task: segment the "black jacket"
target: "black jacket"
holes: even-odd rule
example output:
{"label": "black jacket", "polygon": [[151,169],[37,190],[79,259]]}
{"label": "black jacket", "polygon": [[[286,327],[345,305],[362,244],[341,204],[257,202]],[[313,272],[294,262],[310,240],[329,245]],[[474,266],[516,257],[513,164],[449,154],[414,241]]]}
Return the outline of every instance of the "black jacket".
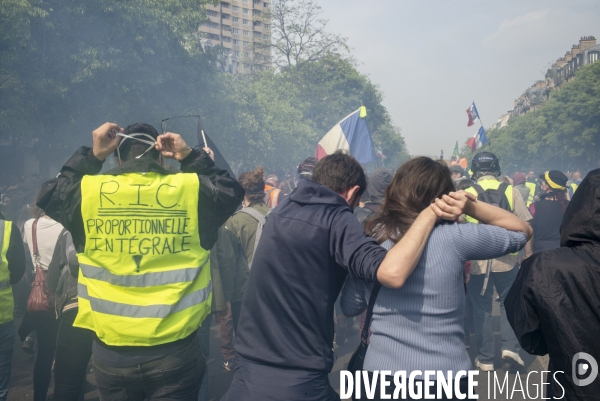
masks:
{"label": "black jacket", "polygon": [[333,365],[333,342],[334,328],[333,315],[334,305],[347,275],[369,281],[376,281],[376,273],[387,251],[378,245],[375,240],[367,236],[345,200],[329,188],[312,181],[303,179],[289,197],[271,212],[264,227],[253,261],[247,288],[242,305],[235,348],[240,355],[255,362],[280,367],[325,372],[330,372]]}
{"label": "black jacket", "polygon": [[[561,248],[537,253],[524,261],[517,277],[505,301],[507,315],[523,349],[532,354],[541,355],[550,354],[549,370],[553,372],[548,377],[548,397],[561,397],[564,388],[565,400],[600,400],[600,374],[593,383],[586,386],[578,386],[574,384],[572,368],[574,356],[581,352],[589,353],[600,365],[600,169],[590,172],[576,192],[565,213],[561,227]],[[552,374],[561,371],[565,373],[557,373],[554,381]]]}
{"label": "black jacket", "polygon": [[[217,238],[217,230],[237,208],[241,203],[244,195],[244,191],[240,184],[225,171],[217,168],[205,151],[194,149],[181,163],[181,172],[198,174],[200,182],[198,209],[200,239],[202,247],[207,250],[211,249]],[[81,181],[84,175],[96,175],[102,170],[102,162],[95,157],[91,149],[87,147],[81,147],[62,168],[58,177],[43,184],[40,196],[37,204],[48,215],[63,225],[72,235],[74,245],[78,252],[83,252],[85,245],[85,237],[84,228],[81,212]],[[115,175],[132,172],[157,172],[161,174],[175,174],[161,166],[155,161],[147,157],[137,159],[130,159],[121,166],[105,173]]]}

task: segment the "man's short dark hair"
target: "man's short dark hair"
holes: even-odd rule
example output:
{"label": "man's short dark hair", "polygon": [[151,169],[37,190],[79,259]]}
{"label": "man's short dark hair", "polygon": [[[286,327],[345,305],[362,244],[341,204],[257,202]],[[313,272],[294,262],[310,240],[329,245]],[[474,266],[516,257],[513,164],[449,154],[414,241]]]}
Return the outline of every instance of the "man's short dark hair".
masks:
{"label": "man's short dark hair", "polygon": [[342,151],[339,151],[322,159],[316,165],[313,173],[312,180],[320,184],[327,186],[340,195],[358,184],[360,188],[358,194],[359,198],[366,189],[367,183],[366,177],[363,168],[356,159]]}
{"label": "man's short dark hair", "polygon": [[[144,153],[150,145],[146,143],[127,138],[123,138],[119,150],[121,160],[126,161]],[[159,135],[155,128],[151,125],[144,123],[136,123],[130,125],[126,128],[124,133],[128,135],[139,133],[146,134],[156,139]],[[142,157],[146,157],[148,156],[155,160],[158,160],[160,153],[154,148],[148,152]],[[145,136],[138,137],[143,140],[149,141],[150,139]],[[113,155],[118,156],[117,150]]]}

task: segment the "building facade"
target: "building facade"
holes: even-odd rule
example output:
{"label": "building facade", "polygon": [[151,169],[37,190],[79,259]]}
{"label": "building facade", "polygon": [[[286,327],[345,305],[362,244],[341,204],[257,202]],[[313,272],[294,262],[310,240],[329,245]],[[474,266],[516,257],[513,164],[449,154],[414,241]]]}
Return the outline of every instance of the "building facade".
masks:
{"label": "building facade", "polygon": [[229,0],[220,2],[218,6],[206,5],[207,19],[198,29],[203,38],[201,41],[203,45],[214,46],[219,45],[224,48],[225,56],[223,70],[234,74],[239,73],[246,73],[262,70],[271,66],[271,53],[270,46],[271,38],[270,15],[270,0]]}
{"label": "building facade", "polygon": [[597,45],[595,36],[587,36],[581,38],[578,44],[572,46],[571,50],[566,52],[565,56],[558,59],[547,71],[544,80],[537,81],[518,98],[514,102],[514,107],[505,114],[501,116],[491,128],[501,128],[507,125],[509,119],[535,110],[542,105],[549,99],[551,91],[559,88],[565,83],[572,79],[577,69],[583,66],[597,62],[600,54],[600,45]]}

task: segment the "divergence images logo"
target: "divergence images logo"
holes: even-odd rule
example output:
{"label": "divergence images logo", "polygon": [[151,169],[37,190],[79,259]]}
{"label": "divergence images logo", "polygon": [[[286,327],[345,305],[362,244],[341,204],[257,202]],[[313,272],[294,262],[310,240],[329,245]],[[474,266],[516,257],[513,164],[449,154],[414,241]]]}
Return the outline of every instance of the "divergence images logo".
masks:
{"label": "divergence images logo", "polygon": [[[574,384],[578,386],[586,386],[590,384],[595,380],[598,375],[598,364],[594,357],[587,353],[583,352],[578,352],[580,353],[575,354],[572,360],[572,376]],[[581,378],[586,376],[587,374],[587,378]]]}

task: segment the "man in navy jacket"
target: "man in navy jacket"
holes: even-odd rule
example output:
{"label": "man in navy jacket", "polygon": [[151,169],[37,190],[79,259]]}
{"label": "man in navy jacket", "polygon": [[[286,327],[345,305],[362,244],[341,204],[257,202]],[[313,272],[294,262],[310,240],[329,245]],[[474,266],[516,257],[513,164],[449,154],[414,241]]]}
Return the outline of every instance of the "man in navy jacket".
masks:
{"label": "man in navy jacket", "polygon": [[321,160],[315,168],[312,180],[300,180],[298,187],[268,216],[255,256],[241,312],[235,349],[239,355],[238,366],[231,386],[223,401],[261,400],[338,400],[338,396],[329,384],[327,373],[331,371],[334,360],[332,347],[334,334],[333,311],[334,305],[347,275],[372,282],[376,280],[389,287],[396,288],[401,287],[418,262],[425,243],[438,217],[453,219],[459,216],[465,204],[454,201],[451,205],[441,201],[424,211],[399,243],[387,253],[375,240],[367,236],[352,211],[357,205],[366,187],[365,173],[359,163],[350,156],[338,152]]}

